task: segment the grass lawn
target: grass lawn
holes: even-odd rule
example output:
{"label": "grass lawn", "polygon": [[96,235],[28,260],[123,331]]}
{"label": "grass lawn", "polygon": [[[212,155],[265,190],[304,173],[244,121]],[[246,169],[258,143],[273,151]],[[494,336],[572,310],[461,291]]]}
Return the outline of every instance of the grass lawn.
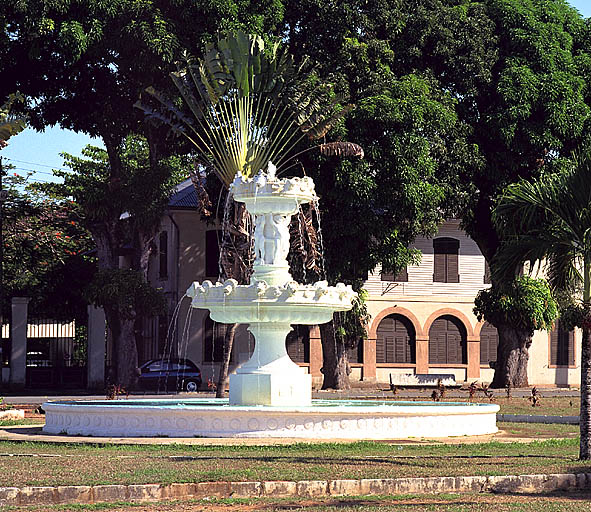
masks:
{"label": "grass lawn", "polygon": [[298,444],[282,446],[238,446],[166,445],[159,446],[99,445],[0,442],[0,486],[88,485],[107,484],[159,483],[231,480],[237,481],[343,479],[550,473],[591,472],[589,463],[578,462],[578,438],[557,440],[553,439],[531,443],[490,443],[455,445],[432,443],[421,445],[390,444],[382,442],[360,442],[349,444]]}
{"label": "grass lawn", "polygon": [[[571,416],[575,416],[579,415],[580,401],[579,397],[544,397],[541,391],[540,406],[532,407],[532,402],[527,398],[517,397],[507,398],[503,390],[495,390],[494,402],[479,395],[471,401],[475,403],[493,403],[500,406],[500,413],[514,414],[548,415]],[[465,397],[445,397],[442,402],[448,401],[453,402],[468,402],[467,392]],[[424,397],[415,399],[423,401],[431,399],[426,395]],[[398,400],[409,400],[400,397]]]}

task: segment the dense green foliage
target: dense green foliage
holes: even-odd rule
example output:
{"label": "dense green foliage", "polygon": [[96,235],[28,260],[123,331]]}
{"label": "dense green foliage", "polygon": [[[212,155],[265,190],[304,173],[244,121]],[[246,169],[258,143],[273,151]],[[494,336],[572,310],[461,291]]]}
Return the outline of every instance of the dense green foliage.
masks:
{"label": "dense green foliage", "polygon": [[[2,262],[3,277],[2,286],[2,313],[8,315],[11,297],[24,296],[33,298],[28,308],[35,314],[60,319],[68,319],[85,315],[85,303],[80,292],[92,277],[95,267],[93,258],[85,254],[94,247],[90,235],[80,221],[80,208],[70,200],[50,198],[27,184],[28,177],[12,172],[8,168],[0,172],[8,172],[3,178],[3,187],[7,192],[7,200],[3,203],[2,222],[3,255]],[[65,281],[69,286],[62,286]]]}
{"label": "dense green foliage", "polygon": [[166,305],[165,298],[162,292],[153,288],[146,281],[141,272],[130,269],[106,269],[98,272],[85,292],[89,301],[103,307],[117,307],[122,314],[134,318],[138,314],[155,315],[166,312]]}
{"label": "dense green foliage", "polygon": [[527,276],[522,276],[515,279],[501,291],[497,287],[479,291],[475,301],[474,311],[479,321],[484,319],[494,325],[509,324],[516,328],[528,331],[532,334],[534,330],[550,330],[558,313],[558,307],[546,281],[542,279],[534,279]]}

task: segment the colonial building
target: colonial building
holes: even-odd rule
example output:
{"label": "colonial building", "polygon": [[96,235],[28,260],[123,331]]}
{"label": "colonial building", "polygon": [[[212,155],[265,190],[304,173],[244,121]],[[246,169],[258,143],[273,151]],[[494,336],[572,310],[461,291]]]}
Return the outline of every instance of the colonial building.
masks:
{"label": "colonial building", "polygon": [[[473,313],[474,299],[479,290],[489,286],[485,261],[476,244],[460,229],[458,220],[449,220],[443,224],[435,238],[418,238],[414,245],[423,253],[420,264],[409,267],[396,276],[382,272],[378,267],[369,276],[364,286],[369,293],[368,307],[371,317],[367,340],[349,353],[353,380],[388,382],[390,374],[454,373],[457,381],[491,381],[498,339],[496,329],[487,323],[478,321]],[[150,279],[154,285],[163,289],[169,298],[170,310],[168,316],[156,319],[144,329],[145,344],[140,350],[140,361],[168,353],[190,358],[201,367],[205,382],[216,379],[222,350],[223,327],[210,320],[206,310],[192,310],[184,293],[193,281],[216,280],[218,273],[218,231],[216,226],[203,223],[196,209],[197,199],[192,185],[188,181],[180,185],[171,199],[168,214],[164,217],[157,242],[159,254],[151,260]],[[537,331],[533,338],[528,369],[529,383],[539,385],[578,385],[580,372],[580,333],[564,332],[558,324],[552,332]],[[322,354],[318,328],[295,327],[287,345],[289,355],[312,375],[315,385],[321,385]],[[243,325],[237,333],[231,364],[234,368],[249,358],[254,342]]]}

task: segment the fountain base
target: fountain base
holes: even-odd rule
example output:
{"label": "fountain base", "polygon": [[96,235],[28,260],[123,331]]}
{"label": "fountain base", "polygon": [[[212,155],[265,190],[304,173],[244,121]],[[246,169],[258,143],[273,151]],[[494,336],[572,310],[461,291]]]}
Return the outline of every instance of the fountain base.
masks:
{"label": "fountain base", "polygon": [[45,433],[110,437],[141,437],[156,436],[179,437],[337,439],[389,439],[460,436],[497,433],[496,416],[500,406],[494,404],[364,401],[314,400],[311,407],[254,407],[230,406],[225,399],[191,399],[187,400],[141,400],[50,402],[43,404],[46,415]]}
{"label": "fountain base", "polygon": [[229,401],[231,405],[241,405],[254,406],[258,405],[271,406],[311,406],[311,376],[300,371],[295,375],[285,375],[257,373],[241,374],[230,374],[230,386]]}

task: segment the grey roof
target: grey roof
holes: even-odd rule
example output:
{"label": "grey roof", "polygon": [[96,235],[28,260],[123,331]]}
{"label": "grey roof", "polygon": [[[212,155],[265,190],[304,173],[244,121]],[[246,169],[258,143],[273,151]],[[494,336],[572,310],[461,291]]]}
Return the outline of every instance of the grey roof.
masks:
{"label": "grey roof", "polygon": [[185,208],[196,209],[198,205],[198,200],[196,191],[189,179],[178,186],[176,191],[170,198],[168,204],[169,208]]}

